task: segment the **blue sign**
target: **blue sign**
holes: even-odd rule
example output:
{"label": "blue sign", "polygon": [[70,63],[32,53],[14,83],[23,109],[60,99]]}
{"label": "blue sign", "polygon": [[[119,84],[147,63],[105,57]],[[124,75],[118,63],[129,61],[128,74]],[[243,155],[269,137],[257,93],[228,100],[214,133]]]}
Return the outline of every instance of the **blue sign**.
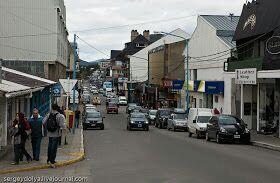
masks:
{"label": "blue sign", "polygon": [[172,83],[172,88],[175,90],[182,90],[184,84],[184,80],[173,80]]}
{"label": "blue sign", "polygon": [[210,82],[212,81],[206,81],[205,88],[205,92],[208,94],[223,94],[224,92],[224,82],[222,81],[216,81]]}
{"label": "blue sign", "polygon": [[54,84],[52,91],[52,95],[55,97],[61,97],[61,85],[60,84],[56,84],[55,86]]}

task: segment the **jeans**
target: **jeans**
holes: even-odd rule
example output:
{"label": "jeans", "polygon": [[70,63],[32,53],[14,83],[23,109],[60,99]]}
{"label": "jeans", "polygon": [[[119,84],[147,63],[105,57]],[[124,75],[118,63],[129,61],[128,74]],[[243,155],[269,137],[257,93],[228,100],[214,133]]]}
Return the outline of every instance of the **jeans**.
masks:
{"label": "jeans", "polygon": [[23,156],[25,156],[27,160],[28,161],[32,159],[30,155],[28,153],[25,148],[26,138],[24,137],[22,137],[21,142],[20,144],[15,144],[14,147],[15,159],[13,160],[17,163],[20,162],[18,161],[23,159]]}
{"label": "jeans", "polygon": [[49,137],[48,152],[48,157],[47,161],[53,164],[55,163],[55,162],[57,151],[59,141],[59,137]]}
{"label": "jeans", "polygon": [[40,154],[41,143],[42,137],[32,137],[32,141],[31,139],[33,152],[33,157],[35,160],[39,160]]}

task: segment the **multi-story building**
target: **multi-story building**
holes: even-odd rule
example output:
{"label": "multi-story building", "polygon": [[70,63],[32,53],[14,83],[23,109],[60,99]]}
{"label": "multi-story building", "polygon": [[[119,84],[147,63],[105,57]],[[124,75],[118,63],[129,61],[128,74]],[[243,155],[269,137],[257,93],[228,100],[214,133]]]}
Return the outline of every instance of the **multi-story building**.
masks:
{"label": "multi-story building", "polygon": [[[149,105],[155,105],[156,102],[161,101],[168,102],[168,107],[181,107],[181,99],[180,101],[181,92],[185,78],[185,59],[183,53],[185,49],[186,45],[186,40],[181,41],[169,44],[165,44],[155,48],[149,51],[149,78],[148,83],[152,88],[156,87],[157,89],[150,93],[148,91],[145,99],[145,101],[149,101]],[[181,83],[181,87],[176,87],[175,90],[173,83]],[[148,88],[147,90],[153,90]]]}
{"label": "multi-story building", "polygon": [[0,28],[1,35],[0,52],[0,56],[3,60],[3,66],[4,66],[35,75],[56,81],[60,78],[65,78],[66,74],[66,67],[68,52],[68,39],[67,41],[68,32],[66,26],[66,12],[64,2],[64,0],[11,0],[0,2],[1,9],[0,14],[0,18],[2,26]]}
{"label": "multi-story building", "polygon": [[[232,54],[232,56],[225,65],[225,70],[228,71],[224,74],[225,86],[225,108],[224,112],[230,114],[239,116],[247,123],[249,128],[265,134],[275,133],[279,137],[280,90],[280,31],[279,27],[280,23],[280,16],[276,0],[261,0],[249,2],[244,5],[243,9],[234,37],[237,47]],[[243,78],[239,77],[241,73]]]}
{"label": "multi-story building", "polygon": [[231,55],[230,50],[235,48],[235,43],[232,39],[240,16],[234,16],[231,14],[230,16],[224,15],[200,15],[197,19],[197,26],[188,44],[189,56],[189,65],[190,87],[190,97],[189,99],[190,103],[189,107],[211,108],[215,108],[222,112],[224,104],[224,81],[223,77],[224,69],[224,64]]}

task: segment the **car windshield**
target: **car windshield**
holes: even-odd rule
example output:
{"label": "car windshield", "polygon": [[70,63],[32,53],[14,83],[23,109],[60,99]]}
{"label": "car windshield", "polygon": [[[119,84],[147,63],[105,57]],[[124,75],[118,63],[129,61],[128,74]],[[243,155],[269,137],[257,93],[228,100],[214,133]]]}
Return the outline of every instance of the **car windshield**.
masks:
{"label": "car windshield", "polygon": [[186,119],[186,115],[184,114],[175,114],[174,117],[176,119]]}
{"label": "car windshield", "polygon": [[171,111],[167,110],[161,110],[160,113],[161,116],[166,116],[170,115]]}
{"label": "car windshield", "polygon": [[133,103],[128,104],[129,107],[133,107],[138,105],[134,103]]}
{"label": "car windshield", "polygon": [[237,118],[230,116],[220,116],[219,119],[219,123],[222,125],[233,125],[238,123],[243,124],[243,121]]}
{"label": "car windshield", "polygon": [[212,116],[198,116],[197,121],[199,123],[208,123],[208,122]]}
{"label": "car windshield", "polygon": [[115,107],[118,106],[114,103],[109,103],[109,107]]}
{"label": "car windshield", "polygon": [[88,113],[87,116],[89,118],[100,118],[101,117],[100,113]]}
{"label": "car windshield", "polygon": [[131,118],[145,118],[145,115],[142,113],[132,113],[131,116]]}
{"label": "car windshield", "polygon": [[157,111],[158,110],[152,110],[148,113],[151,115],[156,115]]}

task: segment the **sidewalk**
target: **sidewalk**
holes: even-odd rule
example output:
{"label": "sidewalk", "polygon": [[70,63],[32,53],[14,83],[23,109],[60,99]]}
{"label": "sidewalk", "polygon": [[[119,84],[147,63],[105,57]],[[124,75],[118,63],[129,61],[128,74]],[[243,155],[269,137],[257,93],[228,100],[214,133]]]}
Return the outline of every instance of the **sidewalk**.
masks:
{"label": "sidewalk", "polygon": [[257,134],[256,130],[251,132],[251,137],[252,145],[261,147],[277,151],[280,151],[280,139],[275,137],[272,135],[267,135]]}
{"label": "sidewalk", "polygon": [[[80,161],[84,158],[83,132],[84,131],[80,128],[75,130],[75,134],[69,133],[68,132],[67,139],[68,145],[64,145],[64,139],[62,139],[62,143],[61,148],[60,146],[57,153],[57,157],[56,159],[57,163],[56,165],[57,167],[64,166]],[[4,158],[0,159],[0,174],[13,173],[15,172],[30,171],[34,170],[50,168],[50,165],[47,164],[47,155],[48,139],[49,138],[45,137],[42,139],[41,150],[40,160],[39,162],[35,161],[30,162],[32,163],[27,163],[25,158],[25,156],[23,161],[22,163],[21,161],[19,165],[11,165],[14,155],[13,151],[7,154]],[[29,139],[26,143],[26,148],[29,154],[32,156],[32,149],[30,140]]]}

